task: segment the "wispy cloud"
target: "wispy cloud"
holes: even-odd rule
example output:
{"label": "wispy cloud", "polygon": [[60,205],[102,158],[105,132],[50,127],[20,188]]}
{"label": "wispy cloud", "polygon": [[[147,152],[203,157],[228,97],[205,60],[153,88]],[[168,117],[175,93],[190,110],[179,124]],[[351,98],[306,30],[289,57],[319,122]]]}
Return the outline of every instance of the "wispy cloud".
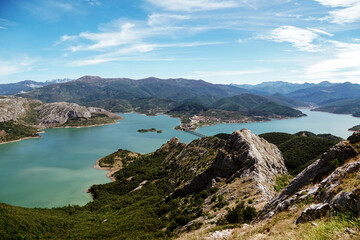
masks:
{"label": "wispy cloud", "polygon": [[22,72],[30,71],[34,68],[35,64],[38,60],[36,59],[31,58],[27,56],[23,56],[9,60],[0,59],[0,76],[6,76]]}
{"label": "wispy cloud", "polygon": [[189,15],[171,14],[163,13],[154,13],[148,16],[148,24],[153,26],[160,25],[170,25],[175,23],[176,22],[180,21],[187,20],[191,19],[191,16]]}
{"label": "wispy cloud", "polygon": [[4,29],[4,30],[8,28],[1,26],[0,25],[0,29]]}
{"label": "wispy cloud", "polygon": [[314,28],[310,28],[308,27],[307,29],[313,32],[318,33],[324,35],[330,36],[330,37],[334,36],[334,34],[326,32],[326,31]]}
{"label": "wispy cloud", "polygon": [[[63,46],[67,46],[65,50],[69,53],[75,54],[82,52],[102,52],[94,56],[88,57],[73,61],[72,64],[78,66],[93,65],[107,62],[120,61],[125,57],[133,56],[137,54],[142,55],[157,50],[168,48],[173,48],[196,47],[207,45],[222,44],[226,42],[216,41],[201,41],[179,42],[183,37],[191,35],[195,33],[208,30],[206,26],[179,26],[178,22],[182,22],[192,18],[188,15],[172,14],[162,13],[160,14],[154,13],[149,15],[147,21],[137,21],[126,19],[118,19],[106,24],[101,25],[98,32],[82,32],[77,35],[63,35],[55,44],[55,46],[60,44]],[[145,58],[141,55],[140,59]]]}
{"label": "wispy cloud", "polygon": [[163,44],[140,44],[134,45],[127,47],[121,48],[115,51],[104,54],[97,55],[90,58],[80,60],[72,61],[70,65],[76,66],[80,66],[95,65],[108,62],[121,61],[129,61],[129,59],[132,61],[171,61],[174,59],[164,58],[147,58],[142,55],[144,54],[153,51],[157,49],[182,47],[195,47],[199,46],[210,45],[223,44],[223,42],[191,42],[187,43],[183,43]]}
{"label": "wispy cloud", "polygon": [[321,19],[323,20],[327,20],[330,22],[340,24],[357,22],[360,21],[360,1],[358,0],[314,0],[325,6],[336,8],[342,7],[340,8],[342,9],[338,9],[331,11],[329,11],[329,15]]}
{"label": "wispy cloud", "polygon": [[69,1],[49,0],[36,0],[31,2],[25,1],[21,2],[21,6],[29,11],[35,16],[36,16],[41,19],[48,21],[58,21],[64,14],[73,13],[79,13],[80,9],[76,6],[77,1]]}
{"label": "wispy cloud", "polygon": [[360,44],[356,43],[348,43],[336,41],[328,41],[331,45],[331,49],[335,54],[329,57],[325,60],[320,61],[306,68],[305,73],[305,77],[308,79],[317,80],[349,81],[353,81],[358,82],[360,74]]}
{"label": "wispy cloud", "polygon": [[193,75],[187,77],[192,78],[199,78],[218,77],[238,76],[260,74],[273,71],[271,69],[263,68],[258,68],[260,69],[246,70],[234,70],[214,71],[195,71]]}
{"label": "wispy cloud", "polygon": [[164,9],[170,11],[182,11],[186,12],[201,11],[205,11],[222,9],[238,7],[240,1],[232,0],[177,0],[147,0],[147,1],[156,6]]}
{"label": "wispy cloud", "polygon": [[[286,42],[290,43],[295,47],[302,51],[311,52],[317,52],[322,51],[319,45],[313,43],[319,36],[320,32],[324,34],[326,32],[316,29],[317,30],[311,29],[305,29],[292,26],[282,26],[271,31],[270,35],[262,37],[262,39],[272,40],[273,41],[283,43],[281,42]],[[326,33],[327,35],[330,33]]]}

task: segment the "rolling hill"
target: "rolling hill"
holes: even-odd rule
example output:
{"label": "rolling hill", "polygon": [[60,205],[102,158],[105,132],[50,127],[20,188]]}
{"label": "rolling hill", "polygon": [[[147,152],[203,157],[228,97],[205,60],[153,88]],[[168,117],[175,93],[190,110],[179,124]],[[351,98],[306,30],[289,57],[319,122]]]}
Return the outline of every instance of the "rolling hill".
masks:
{"label": "rolling hill", "polygon": [[266,97],[253,94],[244,93],[240,95],[235,96],[221,99],[210,105],[210,108],[223,110],[236,112],[240,113],[244,115],[250,115],[272,117],[276,115],[290,117],[296,117],[303,116],[302,112],[291,108],[286,106],[281,105],[275,102],[271,101]]}

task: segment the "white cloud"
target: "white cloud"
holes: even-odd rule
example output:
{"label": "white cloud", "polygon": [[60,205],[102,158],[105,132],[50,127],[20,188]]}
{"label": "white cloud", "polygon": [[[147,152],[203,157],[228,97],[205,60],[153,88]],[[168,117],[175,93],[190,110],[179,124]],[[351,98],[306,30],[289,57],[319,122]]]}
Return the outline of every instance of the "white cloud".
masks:
{"label": "white cloud", "polygon": [[323,20],[327,20],[330,22],[339,24],[350,23],[360,21],[360,1],[358,0],[314,0],[325,6],[336,8],[341,7],[341,9],[337,9],[332,11],[329,11],[329,15],[321,19]]}
{"label": "white cloud", "polygon": [[313,41],[319,37],[320,36],[316,33],[320,31],[321,30],[316,30],[316,31],[308,29],[304,29],[292,26],[283,26],[276,29],[275,29],[271,32],[270,36],[264,37],[261,39],[266,39],[282,43],[282,42],[286,42],[290,43],[295,47],[302,51],[313,52],[317,52],[322,51],[318,45],[313,44]]}
{"label": "white cloud", "polygon": [[125,61],[123,60],[129,61],[130,58],[132,62],[133,61],[167,61],[171,60],[167,58],[165,59],[150,59],[144,58],[143,54],[158,49],[176,47],[194,47],[208,45],[222,44],[222,42],[190,42],[188,43],[161,44],[139,44],[128,47],[118,49],[118,50],[104,54],[97,55],[90,58],[81,60],[73,61],[70,65],[80,66],[95,65],[108,62],[121,61]]}
{"label": "white cloud", "polygon": [[328,17],[330,22],[335,23],[342,24],[347,23],[351,23],[360,21],[360,2],[356,3],[358,4],[354,4],[354,5],[343,9],[331,11],[329,13],[329,17]]}
{"label": "white cloud", "polygon": [[21,57],[9,60],[0,59],[0,76],[6,76],[18,73],[23,72],[29,71],[33,69],[34,65],[37,60],[31,58],[27,56],[23,56]]}
{"label": "white cloud", "polygon": [[0,25],[0,29],[4,29],[4,30],[8,28],[1,26]]}
{"label": "white cloud", "polygon": [[198,11],[205,11],[230,8],[238,7],[239,5],[239,1],[233,0],[146,0],[150,3],[166,10],[173,11],[183,11],[187,12]]}
{"label": "white cloud", "polygon": [[359,0],[314,0],[317,2],[325,6],[334,7],[348,7],[354,4],[359,2]]}
{"label": "white cloud", "polygon": [[339,82],[348,81],[354,81],[359,82],[360,78],[360,44],[354,43],[347,43],[335,41],[330,41],[331,47],[332,52],[335,52],[334,56],[330,57],[326,60],[320,61],[306,68],[306,72],[305,76],[307,79],[318,80],[330,80]]}

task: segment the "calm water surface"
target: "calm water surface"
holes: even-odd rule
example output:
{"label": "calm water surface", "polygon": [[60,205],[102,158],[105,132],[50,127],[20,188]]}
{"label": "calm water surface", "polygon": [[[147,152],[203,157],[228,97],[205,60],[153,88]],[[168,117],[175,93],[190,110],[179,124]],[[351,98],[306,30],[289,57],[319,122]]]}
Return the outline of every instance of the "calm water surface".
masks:
{"label": "calm water surface", "polygon": [[[175,135],[183,142],[189,142],[197,137],[190,134],[173,130],[174,126],[179,125],[179,120],[163,115],[152,117],[132,113],[128,114],[121,114],[125,119],[116,124],[90,128],[47,129],[40,139],[32,139],[19,142],[0,145],[0,202],[8,203],[14,205],[28,207],[52,207],[73,204],[84,205],[91,200],[90,195],[85,192],[91,185],[109,182],[103,171],[93,169],[96,160],[121,148],[142,153],[152,152]],[[238,124],[221,124],[200,128],[199,132],[208,135],[213,135],[220,132],[230,133],[237,129],[247,128],[258,134],[266,132],[279,131],[293,133],[303,130],[307,130],[317,133],[331,133],[345,138],[352,134],[346,129],[360,123],[360,119],[347,115],[338,115],[326,113],[312,112],[308,110],[302,110],[309,116],[302,118],[258,123]],[[161,134],[152,132],[146,133],[138,133],[137,129],[154,127],[164,132]]]}
{"label": "calm water surface", "polygon": [[213,126],[203,127],[198,130],[198,132],[208,135],[213,135],[220,132],[229,133],[239,129],[246,128],[252,131],[256,134],[259,134],[269,132],[279,132],[296,133],[304,130],[313,132],[318,134],[321,133],[328,133],[345,138],[346,138],[353,133],[348,131],[349,128],[360,124],[360,118],[351,117],[351,115],[333,114],[321,112],[314,112],[307,109],[301,109],[302,112],[308,115],[307,117],[298,118],[283,120],[275,120],[267,122],[248,123],[240,124],[218,124]]}

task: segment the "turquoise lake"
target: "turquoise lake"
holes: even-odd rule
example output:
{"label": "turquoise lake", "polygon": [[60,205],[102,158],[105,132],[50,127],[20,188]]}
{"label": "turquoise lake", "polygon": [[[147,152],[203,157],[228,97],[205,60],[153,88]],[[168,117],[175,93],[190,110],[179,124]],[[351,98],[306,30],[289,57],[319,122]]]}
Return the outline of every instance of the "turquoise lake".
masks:
{"label": "turquoise lake", "polygon": [[[188,133],[174,130],[173,128],[180,124],[179,120],[164,115],[152,116],[146,116],[134,113],[121,114],[125,119],[116,124],[89,128],[46,129],[39,139],[32,139],[0,145],[0,202],[27,207],[54,207],[72,204],[84,205],[92,199],[86,191],[91,185],[105,183],[111,181],[105,176],[105,172],[93,168],[96,160],[121,148],[142,153],[152,152],[174,136],[178,137],[183,142],[190,142],[197,137]],[[351,134],[347,129],[360,123],[360,119],[347,115],[341,115],[301,110],[309,116],[302,118],[243,124],[221,124],[200,128],[198,132],[208,135],[213,135],[221,132],[230,133],[237,129],[248,128],[257,134],[276,131],[295,133],[302,130],[311,131],[315,133],[329,133],[346,138]],[[154,132],[138,133],[138,129],[154,127],[164,132],[160,134]]]}

